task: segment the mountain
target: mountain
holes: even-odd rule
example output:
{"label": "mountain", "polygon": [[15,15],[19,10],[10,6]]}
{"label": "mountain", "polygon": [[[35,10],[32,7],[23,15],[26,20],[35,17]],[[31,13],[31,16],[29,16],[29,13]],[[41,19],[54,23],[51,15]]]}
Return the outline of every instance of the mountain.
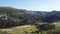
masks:
{"label": "mountain", "polygon": [[20,18],[24,19],[27,18],[25,19],[30,19],[28,18],[32,19],[36,20],[34,19],[39,20],[37,19],[42,20],[47,22],[51,22],[58,21],[60,20],[60,11],[54,11],[50,12],[40,11],[30,11],[23,9],[18,9],[11,7],[0,7],[0,14],[6,14],[9,18],[13,18],[22,19]]}
{"label": "mountain", "polygon": [[0,28],[4,28],[13,26],[26,25],[30,24],[31,25],[36,24],[38,21],[38,23],[43,22],[41,23],[45,22],[49,22],[47,23],[51,22],[50,23],[58,21],[60,21],[60,11],[54,11],[50,12],[42,11],[31,11],[23,9],[18,9],[11,7],[0,7],[0,25],[1,23]]}
{"label": "mountain", "polygon": [[42,16],[42,12],[36,11],[30,11],[23,9],[17,9],[10,7],[0,7],[0,25],[1,23],[0,28],[5,28],[14,26],[25,25],[31,24],[31,25],[36,23],[37,22],[41,20]]}
{"label": "mountain", "polygon": [[44,21],[49,22],[53,22],[60,21],[60,11],[52,11],[51,13],[50,11],[44,19]]}

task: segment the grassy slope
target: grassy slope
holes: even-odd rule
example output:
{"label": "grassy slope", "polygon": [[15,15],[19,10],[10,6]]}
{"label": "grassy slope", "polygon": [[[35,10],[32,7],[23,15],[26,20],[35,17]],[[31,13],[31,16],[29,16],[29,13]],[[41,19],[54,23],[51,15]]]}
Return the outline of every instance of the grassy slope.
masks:
{"label": "grassy slope", "polygon": [[[35,32],[37,29],[36,30],[35,26],[27,25],[23,25],[25,26],[19,26],[10,28],[4,29],[0,29],[2,32],[0,32],[0,34],[2,33],[5,34],[5,33],[12,34],[35,34],[30,32],[33,32],[31,31]],[[49,33],[54,32],[60,32],[60,22],[55,23],[57,22],[52,23],[56,25],[56,28],[51,30],[46,31],[42,31],[42,34],[47,34],[47,32],[51,32]],[[41,32],[39,33],[41,34]]]}
{"label": "grassy slope", "polygon": [[24,26],[20,26],[14,27],[7,29],[0,29],[2,31],[7,32],[13,34],[26,34],[24,33],[28,34],[26,33],[31,34],[30,32],[32,32],[33,30],[33,32],[37,30],[35,27],[36,26],[26,25]]}

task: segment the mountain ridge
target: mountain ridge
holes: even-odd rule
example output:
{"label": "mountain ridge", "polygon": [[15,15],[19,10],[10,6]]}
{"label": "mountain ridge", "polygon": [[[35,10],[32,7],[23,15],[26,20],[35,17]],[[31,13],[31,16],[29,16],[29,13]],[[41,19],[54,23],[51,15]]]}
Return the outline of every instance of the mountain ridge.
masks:
{"label": "mountain ridge", "polygon": [[[57,11],[47,12],[35,11],[31,11],[23,9],[18,9],[11,7],[13,8],[9,7],[0,7],[0,24],[1,22],[0,28],[5,28],[14,26],[25,25],[35,25],[37,23],[45,23],[46,22],[51,23],[55,22],[60,21],[60,11]],[[3,25],[2,26],[2,24],[3,24]]]}

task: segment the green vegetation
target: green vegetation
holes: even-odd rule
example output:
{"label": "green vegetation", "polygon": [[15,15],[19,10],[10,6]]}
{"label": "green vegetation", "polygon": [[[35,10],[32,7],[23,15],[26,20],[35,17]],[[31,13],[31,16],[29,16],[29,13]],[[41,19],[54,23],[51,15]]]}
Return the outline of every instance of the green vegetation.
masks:
{"label": "green vegetation", "polygon": [[[38,29],[34,26],[26,25],[28,26],[22,27],[24,26],[21,27],[20,25],[20,28],[15,28],[17,29],[11,28],[7,29],[3,31],[2,29],[0,33],[5,34],[3,33],[12,34],[56,34],[56,33],[60,34],[60,28],[59,27],[52,29],[50,29],[46,31],[45,30],[43,31],[38,31]],[[13,30],[8,30],[11,29]]]}
{"label": "green vegetation", "polygon": [[[43,12],[36,12],[36,11],[34,12],[33,11],[27,11],[28,10],[16,9],[11,7],[0,7],[0,34],[60,34],[60,22],[58,22],[58,21],[60,17],[59,18],[57,18],[57,16],[56,16],[56,19],[54,18],[55,15],[54,16],[48,16],[46,17],[45,14],[47,12],[43,13]],[[52,19],[51,17],[53,17],[53,20]],[[46,22],[46,21],[49,21],[49,22]],[[56,19],[58,19],[57,21]],[[46,21],[44,21],[45,19]],[[51,21],[50,18],[51,18]],[[51,13],[53,13],[51,12]],[[59,13],[59,12],[58,12]],[[47,14],[48,14],[48,13]],[[55,13],[54,13],[55,14]],[[47,17],[48,17],[48,18]],[[45,18],[46,18],[46,19]],[[56,21],[55,20],[56,20]],[[53,21],[53,22],[52,22]],[[55,22],[54,21],[55,21]]]}
{"label": "green vegetation", "polygon": [[5,32],[7,32],[11,34],[34,34],[31,32],[35,32],[37,29],[36,30],[35,26],[34,26],[26,25],[28,26],[23,26],[18,28],[18,26],[15,30],[13,27],[12,30],[10,30],[8,29],[12,29],[11,28],[7,29],[3,31],[4,30],[0,30],[3,32],[0,33]]}

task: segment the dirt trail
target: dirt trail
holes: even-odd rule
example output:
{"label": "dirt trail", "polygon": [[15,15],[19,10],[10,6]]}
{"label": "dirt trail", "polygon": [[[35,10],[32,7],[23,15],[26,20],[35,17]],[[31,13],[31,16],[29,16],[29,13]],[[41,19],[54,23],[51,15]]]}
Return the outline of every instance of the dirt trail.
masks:
{"label": "dirt trail", "polygon": [[28,27],[32,25],[25,25],[23,26],[18,26],[6,29],[0,29],[2,31],[10,31],[16,29],[21,29],[19,28]]}

